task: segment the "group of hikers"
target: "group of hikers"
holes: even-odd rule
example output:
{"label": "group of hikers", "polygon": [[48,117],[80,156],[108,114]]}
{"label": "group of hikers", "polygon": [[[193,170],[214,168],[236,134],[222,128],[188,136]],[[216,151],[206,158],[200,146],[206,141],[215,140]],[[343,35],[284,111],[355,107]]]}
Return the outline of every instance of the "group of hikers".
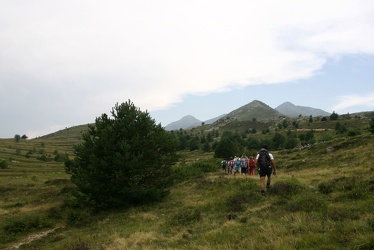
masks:
{"label": "group of hikers", "polygon": [[274,158],[272,154],[268,150],[267,145],[264,145],[259,151],[255,157],[251,156],[249,158],[243,153],[241,157],[237,154],[233,157],[228,160],[224,159],[221,162],[222,170],[226,173],[236,175],[236,174],[241,175],[245,175],[254,176],[255,168],[258,167],[258,172],[260,176],[260,187],[261,193],[264,197],[266,193],[265,190],[265,177],[267,177],[266,186],[267,190],[270,186],[271,180],[271,174],[276,175],[276,170],[274,162]]}

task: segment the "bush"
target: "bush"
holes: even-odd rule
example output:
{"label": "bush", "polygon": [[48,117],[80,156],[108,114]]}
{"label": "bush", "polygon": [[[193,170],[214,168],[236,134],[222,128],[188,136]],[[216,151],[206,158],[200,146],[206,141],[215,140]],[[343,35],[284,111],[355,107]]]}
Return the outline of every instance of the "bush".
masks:
{"label": "bush", "polygon": [[273,185],[270,191],[271,194],[280,195],[282,196],[293,195],[299,192],[302,188],[299,184],[294,183],[290,182],[278,182]]}
{"label": "bush", "polygon": [[320,192],[324,194],[328,194],[333,192],[336,191],[347,191],[352,190],[355,185],[356,181],[357,180],[353,177],[341,177],[337,178],[327,182],[320,183],[318,187]]}
{"label": "bush", "polygon": [[374,232],[374,218],[370,218],[372,219],[368,219],[367,224],[368,222],[368,225],[373,232]]}
{"label": "bush", "polygon": [[193,163],[194,164],[188,165],[182,164],[173,168],[173,179],[174,183],[179,183],[183,181],[187,180],[191,178],[196,177],[204,173],[214,172],[218,170],[219,168],[219,163],[218,165],[215,161],[209,160],[204,160],[206,161],[201,161]]}
{"label": "bush", "polygon": [[360,200],[367,199],[370,194],[372,188],[371,181],[366,180],[362,177],[357,177],[353,176],[351,177],[340,177],[327,182],[321,183],[318,187],[320,192],[324,194],[328,194],[334,192],[338,192],[334,199],[336,201],[341,201]]}
{"label": "bush", "polygon": [[0,169],[4,169],[8,168],[8,164],[5,160],[1,159],[0,162]]}
{"label": "bush", "polygon": [[91,220],[93,219],[92,214],[91,212],[87,210],[77,209],[68,209],[66,212],[67,215],[66,216],[67,224],[70,225],[79,226],[83,226],[88,224],[93,221]]}
{"label": "bush", "polygon": [[326,182],[324,183],[320,183],[318,186],[319,191],[324,194],[328,194],[333,192],[334,191],[333,186],[331,183],[326,183]]}
{"label": "bush", "polygon": [[372,239],[368,239],[365,243],[361,244],[356,248],[359,250],[370,250],[374,249],[374,238]]}
{"label": "bush", "polygon": [[239,181],[234,185],[236,190],[239,190],[227,199],[226,204],[228,213],[229,212],[239,212],[244,211],[246,210],[246,206],[251,205],[257,205],[259,201],[260,201],[262,197],[260,193],[256,182],[243,182]]}
{"label": "bush", "polygon": [[327,212],[327,214],[328,218],[334,221],[343,221],[349,219],[355,220],[359,219],[360,212],[357,209],[349,207],[333,206],[335,207],[330,207]]}
{"label": "bush", "polygon": [[33,216],[29,215],[30,216],[23,216],[19,217],[11,218],[8,219],[3,227],[4,231],[11,234],[25,233],[33,231],[33,230],[45,228],[51,226],[51,222],[47,220],[37,216]]}
{"label": "bush", "polygon": [[67,154],[63,154],[57,153],[54,158],[55,161],[58,162],[66,162],[64,161],[68,160],[68,156]]}

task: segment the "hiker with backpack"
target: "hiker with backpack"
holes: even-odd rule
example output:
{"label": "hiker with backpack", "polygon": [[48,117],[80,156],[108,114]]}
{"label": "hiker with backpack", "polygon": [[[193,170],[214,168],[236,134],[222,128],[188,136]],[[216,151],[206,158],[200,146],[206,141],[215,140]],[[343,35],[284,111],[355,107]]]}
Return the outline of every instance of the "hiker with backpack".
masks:
{"label": "hiker with backpack", "polygon": [[248,161],[249,169],[249,173],[247,173],[251,176],[254,176],[254,172],[256,164],[255,159],[254,161],[253,156],[250,156]]}
{"label": "hiker with backpack", "polygon": [[241,167],[240,166],[240,158],[239,156],[235,156],[234,159],[234,165],[235,163],[233,171],[235,177],[236,173],[239,173],[240,176]]}
{"label": "hiker with backpack", "polygon": [[228,173],[231,174],[233,173],[234,165],[235,165],[234,158],[232,157],[230,157],[230,159],[228,163]]}
{"label": "hiker with backpack", "polygon": [[244,153],[240,159],[241,171],[242,175],[247,175],[248,165],[248,159],[246,155]]}
{"label": "hiker with backpack", "polygon": [[221,162],[222,171],[225,173],[226,173],[227,166],[227,162],[224,158]]}
{"label": "hiker with backpack", "polygon": [[256,158],[256,164],[258,167],[258,169],[260,177],[260,185],[261,193],[264,197],[265,195],[265,178],[267,175],[267,181],[266,188],[269,189],[270,187],[271,180],[271,176],[272,174],[276,175],[276,168],[274,163],[274,159],[273,154],[269,153],[267,145],[264,145],[260,150],[257,155]]}

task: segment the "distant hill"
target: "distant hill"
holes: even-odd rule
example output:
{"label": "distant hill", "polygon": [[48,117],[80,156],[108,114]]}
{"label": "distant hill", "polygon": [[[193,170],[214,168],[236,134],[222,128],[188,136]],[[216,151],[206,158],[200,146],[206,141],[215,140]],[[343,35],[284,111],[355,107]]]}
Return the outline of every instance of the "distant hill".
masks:
{"label": "distant hill", "polygon": [[[255,100],[251,102],[234,110],[227,114],[224,114],[206,121],[204,121],[205,125],[212,124],[222,118],[224,119],[229,118],[230,120],[245,121],[249,121],[253,119],[270,119],[277,118],[281,116],[287,116],[287,115],[277,110],[272,108],[266,104],[258,100]],[[165,129],[170,131],[171,130],[187,129],[190,128],[200,126],[203,122],[197,119],[191,115],[187,115],[179,120],[166,125]],[[299,112],[296,117],[301,113]]]}
{"label": "distant hill", "polygon": [[235,119],[239,121],[252,120],[253,118],[260,119],[267,119],[276,118],[280,116],[284,116],[281,113],[262,102],[257,100],[255,100],[251,102],[234,110],[225,116],[231,118]]}
{"label": "distant hill", "polygon": [[165,130],[169,130],[167,131],[174,130],[185,129],[194,127],[201,126],[203,122],[205,123],[203,124],[211,124],[223,117],[226,115],[221,115],[217,117],[204,121],[203,121],[200,120],[191,115],[188,115],[183,117],[179,120],[166,125]]}
{"label": "distant hill", "polygon": [[293,104],[290,102],[285,102],[277,107],[275,109],[286,116],[294,118],[301,116],[314,116],[312,117],[321,116],[327,116],[331,115],[331,114],[323,110],[314,108],[302,106],[297,106]]}
{"label": "distant hill", "polygon": [[205,121],[204,123],[207,124],[211,124],[226,116],[226,114],[223,114],[219,116]]}
{"label": "distant hill", "polygon": [[202,121],[198,120],[198,119],[191,115],[186,115],[179,120],[171,123],[165,126],[165,130],[179,130],[180,128],[184,129],[193,127],[202,125]]}

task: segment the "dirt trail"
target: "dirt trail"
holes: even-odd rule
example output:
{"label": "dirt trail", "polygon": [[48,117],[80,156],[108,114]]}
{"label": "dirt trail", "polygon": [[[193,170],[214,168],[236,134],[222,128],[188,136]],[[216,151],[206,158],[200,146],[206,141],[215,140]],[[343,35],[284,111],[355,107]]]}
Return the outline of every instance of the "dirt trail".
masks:
{"label": "dirt trail", "polygon": [[30,243],[36,240],[38,240],[44,237],[45,237],[51,233],[52,233],[58,229],[63,228],[63,226],[55,226],[57,227],[48,230],[32,234],[28,236],[19,242],[12,245],[4,250],[9,250],[18,249],[22,246]]}

